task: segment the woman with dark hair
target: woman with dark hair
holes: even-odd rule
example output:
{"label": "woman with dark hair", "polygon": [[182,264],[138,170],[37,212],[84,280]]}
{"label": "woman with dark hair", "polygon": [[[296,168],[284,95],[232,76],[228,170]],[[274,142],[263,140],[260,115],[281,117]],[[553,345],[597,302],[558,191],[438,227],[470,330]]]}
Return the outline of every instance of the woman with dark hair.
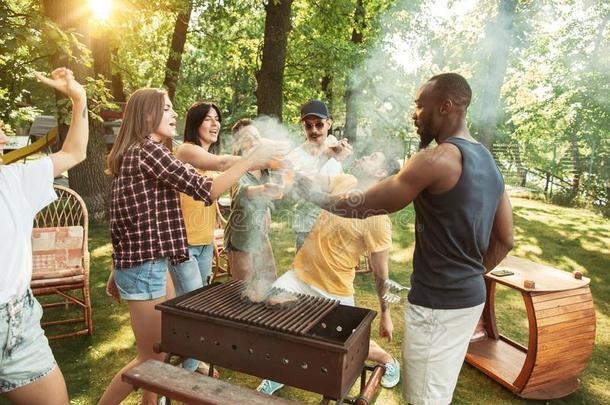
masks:
{"label": "woman with dark hair", "polygon": [[[213,251],[213,233],[215,226],[217,209],[216,202],[209,206],[197,201],[182,192],[180,198],[181,207],[186,229],[189,252],[189,260],[178,266],[170,273],[178,296],[207,284],[208,278],[211,274]],[[206,158],[194,165],[199,174],[212,177],[214,171],[223,171],[239,160],[229,155],[218,155],[220,142],[220,133],[222,120],[219,108],[211,102],[198,102],[193,104],[187,112],[184,133],[184,143],[176,149],[175,154],[179,160],[190,162],[189,155],[195,153]],[[196,362],[189,367],[187,361],[184,368],[196,369]]]}
{"label": "woman with dark hair", "polygon": [[222,119],[219,109],[213,102],[195,102],[189,109],[187,113],[184,134],[184,142],[190,143],[202,147],[207,151],[216,155],[220,152],[220,126]]}
{"label": "woman with dark hair", "polygon": [[[118,404],[133,390],[132,386],[122,381],[120,376],[127,370],[149,359],[162,359],[164,355],[153,351],[153,346],[161,337],[161,316],[154,306],[166,299],[166,272],[189,258],[186,231],[180,208],[180,192],[185,193],[209,205],[238,181],[243,174],[256,167],[264,166],[274,157],[285,153],[286,146],[268,143],[253,151],[213,179],[198,174],[189,166],[179,160],[164,146],[164,142],[176,136],[176,114],[166,93],[158,89],[139,89],[129,99],[125,108],[123,121],[115,143],[108,157],[109,172],[113,176],[110,202],[110,226],[113,249],[113,281],[121,298],[127,300],[132,330],[135,337],[137,356],[117,373],[99,401],[99,405]],[[141,404],[156,404],[156,394],[144,391]],[[184,160],[195,167],[202,159],[196,152]],[[211,155],[200,146],[191,145],[200,150],[204,160]]]}
{"label": "woman with dark hair", "polygon": [[[177,296],[190,292],[207,284],[211,273],[214,248],[214,233],[217,211],[216,201],[211,205],[207,206],[186,194],[180,193],[180,203],[185,225],[188,245],[189,256],[188,260],[170,269],[170,273]],[[219,108],[211,102],[197,102],[190,107],[186,115],[186,121],[184,131],[184,143],[176,149],[175,154],[179,160],[191,163],[200,175],[211,177],[217,171],[224,171],[242,159],[238,156],[226,155],[218,155],[220,143],[220,133],[222,120]],[[199,361],[192,359],[187,359],[183,364],[184,368],[192,371],[197,370],[206,375],[208,367],[203,363],[199,367]]]}

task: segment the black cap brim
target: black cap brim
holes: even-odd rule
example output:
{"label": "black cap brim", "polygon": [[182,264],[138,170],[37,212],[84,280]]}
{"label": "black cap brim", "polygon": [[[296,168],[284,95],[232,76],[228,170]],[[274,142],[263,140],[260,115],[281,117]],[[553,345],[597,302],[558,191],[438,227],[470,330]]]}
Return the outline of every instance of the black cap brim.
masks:
{"label": "black cap brim", "polygon": [[329,118],[329,117],[322,114],[312,112],[302,116],[301,119],[301,121],[305,118],[309,116],[315,116],[319,118],[325,119]]}

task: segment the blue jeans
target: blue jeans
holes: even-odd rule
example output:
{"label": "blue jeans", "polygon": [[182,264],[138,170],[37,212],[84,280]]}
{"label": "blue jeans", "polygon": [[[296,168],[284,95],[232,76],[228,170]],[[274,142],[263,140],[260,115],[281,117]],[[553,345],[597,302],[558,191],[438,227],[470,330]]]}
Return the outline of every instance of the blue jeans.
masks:
{"label": "blue jeans", "polygon": [[211,274],[212,260],[214,251],[213,244],[197,246],[189,246],[189,260],[170,267],[169,271],[172,278],[177,296],[183,295],[196,289],[208,284],[208,280]]}
{"label": "blue jeans", "polygon": [[[208,284],[208,279],[211,274],[212,261],[214,250],[213,244],[194,246],[189,245],[189,260],[169,267],[169,271],[175,288],[176,296],[180,296],[197,289]],[[198,369],[199,361],[195,359],[186,359],[183,363],[183,368],[193,371]]]}

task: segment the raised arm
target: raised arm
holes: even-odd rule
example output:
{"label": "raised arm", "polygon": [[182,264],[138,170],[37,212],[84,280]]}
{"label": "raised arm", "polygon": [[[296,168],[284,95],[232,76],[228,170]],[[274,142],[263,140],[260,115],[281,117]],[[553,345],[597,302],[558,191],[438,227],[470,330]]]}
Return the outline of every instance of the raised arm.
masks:
{"label": "raised arm", "polygon": [[378,252],[370,253],[369,264],[373,272],[375,283],[375,287],[379,302],[381,312],[380,316],[379,333],[380,337],[386,337],[390,341],[392,340],[393,326],[390,311],[390,306],[384,298],[387,292],[386,282],[389,277],[389,271],[388,267],[389,259],[389,249]]}
{"label": "raised arm", "polygon": [[75,80],[71,70],[64,68],[59,68],[54,70],[49,78],[37,72],[35,74],[38,80],[47,85],[68,96],[72,102],[72,117],[71,124],[63,144],[61,150],[50,155],[53,165],[55,178],[84,160],[85,160],[89,133],[88,124],[88,117],[86,95],[84,88]]}
{"label": "raised arm", "polygon": [[227,170],[215,177],[212,187],[212,198],[216,199],[219,197],[238,181],[240,177],[248,171],[263,167],[267,167],[272,159],[282,159],[287,153],[289,145],[285,142],[276,142],[263,139],[260,144],[251,149],[248,154],[234,164]]}
{"label": "raised arm", "polygon": [[177,148],[174,155],[182,162],[188,163],[197,168],[203,170],[225,171],[243,158],[231,155],[217,155],[210,153],[201,147],[188,143],[184,143]]}
{"label": "raised arm", "polygon": [[500,201],[494,218],[489,245],[487,250],[483,258],[483,263],[487,271],[490,271],[498,265],[506,256],[513,246],[513,232],[512,209],[507,192],[505,191]]}
{"label": "raised arm", "polygon": [[356,191],[341,195],[332,196],[322,192],[312,192],[311,180],[299,178],[299,191],[301,196],[318,205],[322,208],[335,214],[344,217],[365,218],[369,216],[385,214],[398,211],[412,202],[418,194],[439,179],[442,172],[442,162],[438,159],[434,159],[433,155],[437,151],[423,151],[412,156],[398,174],[387,178],[376,184],[365,192]]}

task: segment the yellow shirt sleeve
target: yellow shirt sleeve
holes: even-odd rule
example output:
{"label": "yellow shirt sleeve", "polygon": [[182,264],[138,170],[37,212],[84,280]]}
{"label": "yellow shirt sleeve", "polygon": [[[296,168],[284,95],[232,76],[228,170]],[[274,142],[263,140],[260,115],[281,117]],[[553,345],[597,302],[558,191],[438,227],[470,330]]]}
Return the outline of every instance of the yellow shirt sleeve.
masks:
{"label": "yellow shirt sleeve", "polygon": [[[296,255],[293,264],[297,277],[304,282],[329,293],[342,296],[349,296],[354,294],[353,283],[355,275],[355,268],[364,252],[378,252],[391,247],[391,223],[388,216],[384,215],[361,219],[344,218],[322,211],[316,223],[305,241],[303,246]],[[330,192],[335,195],[353,190],[357,185],[356,177],[349,175],[339,175],[330,179]]]}
{"label": "yellow shirt sleeve", "polygon": [[354,176],[347,174],[340,174],[329,178],[329,186],[330,194],[334,195],[346,193],[354,189],[357,185],[357,180]]}
{"label": "yellow shirt sleeve", "polygon": [[387,215],[380,215],[367,218],[364,225],[365,229],[363,233],[365,244],[368,252],[373,253],[382,251],[391,248],[392,242],[392,225],[390,219]]}

